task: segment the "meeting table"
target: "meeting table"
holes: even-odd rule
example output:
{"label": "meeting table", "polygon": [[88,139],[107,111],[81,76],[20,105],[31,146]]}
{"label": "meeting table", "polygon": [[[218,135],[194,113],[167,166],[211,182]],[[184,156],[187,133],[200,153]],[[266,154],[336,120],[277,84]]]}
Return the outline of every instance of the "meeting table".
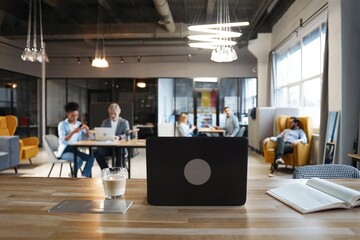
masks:
{"label": "meeting table", "polygon": [[198,133],[214,135],[224,136],[225,134],[225,130],[221,128],[209,127],[203,127],[198,129]]}
{"label": "meeting table", "polygon": [[[115,166],[115,149],[117,148],[128,149],[128,154],[127,158],[128,162],[128,166],[126,166],[125,161],[125,154],[123,154],[121,165],[121,167],[127,167],[129,178],[131,178],[131,158],[130,149],[133,148],[146,148],[146,140],[142,139],[119,140],[111,141],[99,141],[95,140],[91,139],[93,140],[84,140],[76,142],[71,144],[71,146],[74,150],[74,159],[77,159],[77,153],[75,150],[79,148],[87,148],[91,149],[96,147],[100,147],[111,148],[112,166]],[[77,171],[73,171],[73,177],[77,178]],[[74,169],[77,169],[77,161],[74,161]]]}

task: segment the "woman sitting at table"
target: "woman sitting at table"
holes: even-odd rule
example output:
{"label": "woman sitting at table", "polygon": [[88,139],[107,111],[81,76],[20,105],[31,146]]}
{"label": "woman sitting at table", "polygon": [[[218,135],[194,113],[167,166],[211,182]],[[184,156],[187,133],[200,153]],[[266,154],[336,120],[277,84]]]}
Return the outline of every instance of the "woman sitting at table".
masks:
{"label": "woman sitting at table", "polygon": [[[73,150],[69,144],[89,138],[93,137],[92,136],[87,125],[77,120],[79,116],[79,105],[74,102],[70,102],[65,105],[65,110],[67,118],[59,123],[58,125],[59,145],[57,153],[58,158],[67,160],[70,162],[74,162],[74,154]],[[82,173],[82,177],[91,177],[91,171],[94,161],[94,157],[85,153],[76,150],[77,152],[77,168],[80,168],[84,160],[86,163]],[[78,169],[74,169],[75,173]]]}
{"label": "woman sitting at table", "polygon": [[187,115],[185,112],[181,112],[183,113],[180,113],[177,124],[177,128],[176,133],[177,131],[177,136],[184,137],[190,137],[194,136],[194,131],[196,128],[196,126],[193,126],[190,128],[187,122]]}

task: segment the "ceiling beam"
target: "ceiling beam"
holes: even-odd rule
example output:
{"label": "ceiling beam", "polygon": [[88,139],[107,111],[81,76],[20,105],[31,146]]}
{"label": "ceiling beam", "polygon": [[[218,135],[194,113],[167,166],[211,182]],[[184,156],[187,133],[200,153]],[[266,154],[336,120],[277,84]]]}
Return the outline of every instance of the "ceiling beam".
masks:
{"label": "ceiling beam", "polygon": [[[131,24],[104,24],[104,33],[99,37],[103,37],[106,39],[153,39],[176,38],[185,38],[188,36],[189,32],[186,24],[182,23],[175,23],[176,31],[172,32],[169,32],[165,30],[157,24],[154,23],[150,24],[145,23],[141,24],[137,23]],[[98,35],[95,24],[92,27],[90,31],[88,24],[87,26],[83,26],[83,29],[79,28],[70,29],[66,26],[61,27],[57,25],[57,33],[51,33],[50,35],[44,34],[44,41],[51,40],[69,40],[92,39],[97,39]],[[12,36],[11,38],[16,38],[16,36]]]}

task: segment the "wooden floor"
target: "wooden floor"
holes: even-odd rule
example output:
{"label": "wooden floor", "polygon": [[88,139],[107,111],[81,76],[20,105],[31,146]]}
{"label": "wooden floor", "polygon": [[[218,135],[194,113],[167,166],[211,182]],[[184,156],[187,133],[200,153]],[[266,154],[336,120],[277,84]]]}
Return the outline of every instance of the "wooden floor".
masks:
{"label": "wooden floor", "polygon": [[[47,160],[47,155],[45,151],[41,149],[39,154],[34,158],[33,157],[31,166],[28,161],[21,162],[19,170],[17,175],[20,177],[47,177],[48,174],[51,167],[51,165]],[[256,153],[249,149],[248,158],[248,179],[269,179],[268,175],[270,166],[269,164],[264,162],[263,156]],[[146,178],[146,172],[145,149],[138,149],[139,154],[132,159],[131,164],[131,177],[134,178],[142,179]],[[293,171],[290,167],[286,168],[282,165],[279,169],[278,176],[273,178],[292,178]],[[95,162],[92,173],[94,178],[100,178],[100,169],[96,162]],[[62,177],[68,177],[70,170],[67,164],[63,165]],[[52,172],[51,177],[58,177],[60,164],[56,164]],[[12,169],[8,169],[0,172],[0,175],[15,175],[14,170]]]}

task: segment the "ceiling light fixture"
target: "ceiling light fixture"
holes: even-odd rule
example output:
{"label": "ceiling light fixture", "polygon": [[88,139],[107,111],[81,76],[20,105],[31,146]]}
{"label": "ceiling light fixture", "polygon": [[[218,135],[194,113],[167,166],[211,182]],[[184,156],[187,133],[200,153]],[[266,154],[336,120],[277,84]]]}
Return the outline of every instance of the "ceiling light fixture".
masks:
{"label": "ceiling light fixture", "polygon": [[230,62],[236,60],[237,56],[236,52],[233,47],[237,42],[232,40],[233,38],[237,38],[243,35],[239,32],[235,32],[231,31],[232,27],[248,26],[250,22],[235,22],[231,23],[230,20],[229,7],[228,0],[217,0],[217,24],[195,25],[187,27],[189,30],[198,33],[193,35],[188,36],[188,39],[195,42],[190,42],[189,47],[200,48],[213,49],[211,56],[211,60],[218,62]]}
{"label": "ceiling light fixture", "polygon": [[190,54],[188,54],[188,61],[191,61],[192,55]]}
{"label": "ceiling light fixture", "polygon": [[103,15],[102,7],[100,3],[100,0],[98,0],[98,16],[97,35],[96,46],[95,57],[92,61],[91,65],[94,67],[101,68],[105,68],[109,67],[108,61],[106,60],[105,51],[105,42],[104,38]]}
{"label": "ceiling light fixture", "polygon": [[211,77],[201,77],[197,78],[194,78],[194,81],[199,82],[217,82],[218,80],[217,78]]}
{"label": "ceiling light fixture", "polygon": [[11,82],[7,82],[9,83],[1,83],[1,85],[5,85],[5,88],[13,89],[17,88],[17,83]]}
{"label": "ceiling light fixture", "polygon": [[146,87],[146,83],[142,81],[138,81],[140,82],[137,82],[137,87],[141,88],[145,88]]}
{"label": "ceiling light fixture", "polygon": [[[45,61],[49,62],[48,56],[47,55],[45,51],[45,45],[43,41],[42,17],[42,15],[41,0],[34,0],[34,5],[32,0],[30,0],[29,3],[28,27],[26,46],[21,56],[22,60],[25,61],[35,62],[37,61],[41,63]],[[38,51],[37,46],[37,5],[38,3],[39,15],[40,40],[40,48]],[[31,27],[33,23],[33,37],[32,48],[31,45]],[[32,17],[33,14],[33,19]]]}

